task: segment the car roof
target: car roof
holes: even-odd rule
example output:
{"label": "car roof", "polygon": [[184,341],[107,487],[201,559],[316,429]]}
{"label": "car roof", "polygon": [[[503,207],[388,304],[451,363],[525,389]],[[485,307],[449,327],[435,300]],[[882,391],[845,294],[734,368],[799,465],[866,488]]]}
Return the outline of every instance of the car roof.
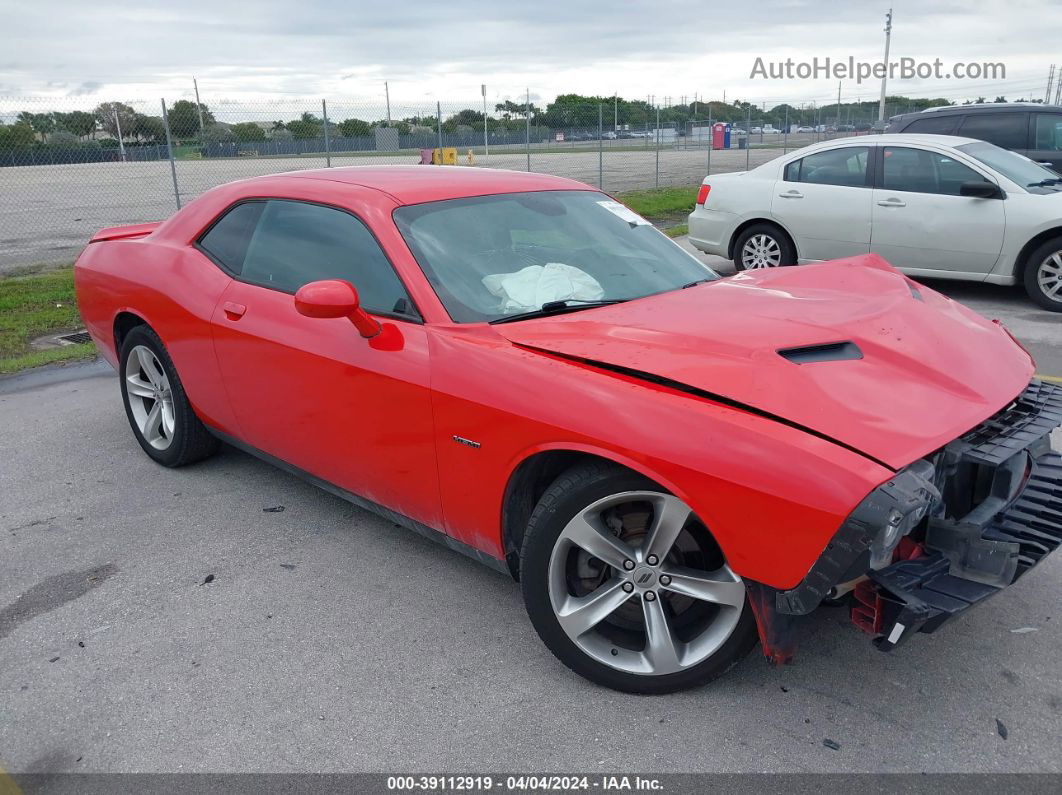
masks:
{"label": "car roof", "polygon": [[967,105],[937,106],[892,117],[892,121],[907,121],[919,118],[925,118],[926,114],[951,115],[994,111],[999,112],[1021,112],[1025,111],[1044,112],[1062,112],[1062,106],[1027,102],[1009,102],[1007,103],[979,103]]}
{"label": "car roof", "polygon": [[907,144],[916,145],[957,146],[973,143],[984,143],[984,141],[968,137],[934,134],[920,134],[886,133],[880,134],[846,137],[818,143],[809,146],[800,151],[823,149],[839,145],[867,146],[872,145],[898,145]]}
{"label": "car roof", "polygon": [[245,182],[251,183],[282,178],[304,180],[321,180],[359,186],[377,190],[387,194],[401,204],[412,204],[441,200],[515,192],[553,190],[597,190],[574,180],[540,173],[475,167],[416,165],[390,165],[386,166],[354,166],[296,171],[253,178]]}

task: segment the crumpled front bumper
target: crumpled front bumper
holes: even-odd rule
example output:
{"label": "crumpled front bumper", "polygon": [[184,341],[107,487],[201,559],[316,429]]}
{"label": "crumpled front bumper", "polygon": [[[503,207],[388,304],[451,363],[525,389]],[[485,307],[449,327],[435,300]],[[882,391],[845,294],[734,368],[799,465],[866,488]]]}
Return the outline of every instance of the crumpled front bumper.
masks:
{"label": "crumpled front bumper", "polygon": [[926,554],[869,573],[879,623],[874,645],[887,652],[917,632],[930,632],[1018,580],[1062,544],[1062,455],[1050,449],[1050,432],[1062,423],[1062,388],[1034,380],[1013,405],[944,449],[939,466],[945,467],[945,499],[972,492],[982,496],[962,518],[931,517],[927,523],[923,545]]}
{"label": "crumpled front bumper", "polygon": [[[929,457],[940,496],[932,511],[909,537],[903,539],[891,564],[877,569],[869,567],[869,553],[879,522],[867,509],[869,498],[844,523],[801,584],[787,592],[752,583],[749,592],[768,660],[778,663],[790,660],[797,644],[793,618],[811,612],[841,584],[866,575],[854,590],[853,622],[873,636],[876,647],[888,652],[917,632],[930,632],[1016,581],[1062,544],[1062,455],[1050,449],[1050,433],[1062,423],[1062,388],[1034,379],[1016,400],[988,420]],[[901,472],[881,488],[888,505],[900,505],[927,482]]]}

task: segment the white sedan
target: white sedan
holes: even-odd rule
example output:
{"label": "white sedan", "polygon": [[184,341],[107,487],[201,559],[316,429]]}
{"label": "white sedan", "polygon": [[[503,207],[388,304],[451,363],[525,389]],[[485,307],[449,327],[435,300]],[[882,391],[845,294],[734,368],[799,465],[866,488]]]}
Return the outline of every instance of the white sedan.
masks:
{"label": "white sedan", "polygon": [[1062,311],[1062,177],[1022,156],[982,141],[951,136],[898,134],[844,139],[806,147],[746,172],[713,175],[704,180],[689,224],[690,242],[701,251],[733,259],[738,270],[800,264],[875,252],[908,275],[1023,285],[1032,299],[1049,310]]}

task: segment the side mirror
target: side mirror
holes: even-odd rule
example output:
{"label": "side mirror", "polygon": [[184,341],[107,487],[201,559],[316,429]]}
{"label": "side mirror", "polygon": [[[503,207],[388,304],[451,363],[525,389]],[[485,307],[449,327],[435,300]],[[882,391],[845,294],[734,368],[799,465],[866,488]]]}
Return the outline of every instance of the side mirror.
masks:
{"label": "side mirror", "polygon": [[990,199],[1003,198],[1003,191],[996,184],[985,181],[968,181],[961,184],[959,190],[959,195],[967,197]]}
{"label": "side mirror", "polygon": [[342,280],[322,280],[304,284],[296,293],[294,297],[296,311],[307,317],[316,318],[348,318],[364,338],[372,338],[379,334],[381,329],[380,324],[361,308],[357,291],[350,283]]}

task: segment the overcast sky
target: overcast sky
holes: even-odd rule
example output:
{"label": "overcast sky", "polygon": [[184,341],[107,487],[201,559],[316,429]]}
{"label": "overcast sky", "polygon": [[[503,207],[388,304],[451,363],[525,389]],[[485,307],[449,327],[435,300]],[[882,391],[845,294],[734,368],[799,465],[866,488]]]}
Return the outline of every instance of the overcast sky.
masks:
{"label": "overcast sky", "polygon": [[[884,3],[789,0],[673,0],[508,2],[504,0],[346,0],[182,0],[172,3],[60,0],[8,2],[0,35],[0,95],[65,97],[68,105],[118,99],[191,98],[193,74],[206,103],[325,96],[334,101],[383,103],[383,81],[389,81],[393,108],[431,106],[437,99],[479,105],[481,83],[487,83],[489,103],[522,98],[525,86],[540,103],[566,92],[658,98],[740,98],[760,102],[834,102],[838,83],[832,79],[781,81],[749,80],[757,56],[774,61],[831,57],[874,61],[882,58]],[[888,93],[961,99],[979,96],[1044,97],[1048,67],[1057,54],[1059,3],[1050,0],[988,1],[896,0],[891,56],[943,61],[1000,61],[1006,65],[1006,80],[894,81]],[[879,82],[843,84],[843,99],[876,98]]]}

